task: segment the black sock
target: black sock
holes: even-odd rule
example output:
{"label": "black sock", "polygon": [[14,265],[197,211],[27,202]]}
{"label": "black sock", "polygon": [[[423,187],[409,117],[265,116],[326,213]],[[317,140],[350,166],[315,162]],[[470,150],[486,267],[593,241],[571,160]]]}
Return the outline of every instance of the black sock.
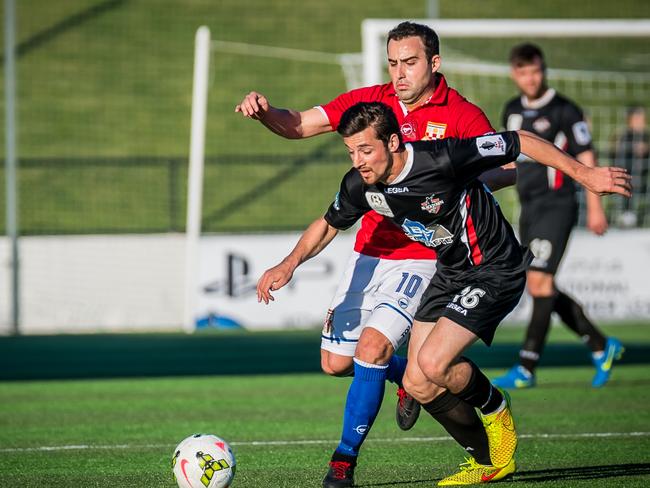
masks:
{"label": "black sock", "polygon": [[471,367],[472,372],[468,383],[461,392],[454,394],[472,406],[481,410],[482,414],[488,414],[494,412],[502,403],[504,399],[502,394],[493,386],[489,380],[480,370],[477,365],[470,360],[463,357],[462,360],[468,363]]}
{"label": "black sock", "polygon": [[545,297],[533,297],[533,309],[531,319],[527,329],[527,335],[520,353],[520,364],[533,374],[537,366],[546,341],[550,325],[551,315],[553,311],[556,299],[555,295]]}
{"label": "black sock", "polygon": [[432,401],[422,406],[435,420],[439,422],[452,437],[481,464],[491,465],[487,435],[474,407],[454,395],[447,390]]}
{"label": "black sock", "polygon": [[581,306],[571,297],[561,291],[558,292],[554,310],[560,316],[561,320],[583,340],[593,352],[603,351],[605,347],[606,339],[595,327],[593,323],[587,318]]}

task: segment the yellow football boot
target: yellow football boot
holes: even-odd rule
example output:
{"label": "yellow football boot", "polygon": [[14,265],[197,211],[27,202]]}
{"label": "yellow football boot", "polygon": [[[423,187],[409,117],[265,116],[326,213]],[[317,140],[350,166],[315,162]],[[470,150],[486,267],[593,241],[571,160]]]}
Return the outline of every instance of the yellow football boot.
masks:
{"label": "yellow football boot", "polygon": [[482,483],[486,483],[502,479],[515,472],[516,467],[514,459],[511,459],[508,464],[502,467],[489,466],[478,464],[473,457],[466,458],[466,462],[461,464],[459,472],[444,479],[438,482],[438,486],[469,485]]}
{"label": "yellow football boot", "polygon": [[517,437],[514,420],[512,416],[510,395],[504,390],[498,389],[504,397],[507,405],[501,410],[488,415],[481,414],[481,418],[488,437],[490,456],[493,466],[498,467],[508,466],[513,459],[515,451],[517,447]]}

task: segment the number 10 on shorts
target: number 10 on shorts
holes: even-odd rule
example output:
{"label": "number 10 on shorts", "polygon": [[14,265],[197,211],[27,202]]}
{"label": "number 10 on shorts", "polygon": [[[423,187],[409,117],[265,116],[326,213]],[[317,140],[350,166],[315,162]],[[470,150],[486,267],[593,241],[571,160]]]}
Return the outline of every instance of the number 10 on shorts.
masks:
{"label": "number 10 on shorts", "polygon": [[403,288],[403,294],[412,299],[416,294],[422,282],[422,278],[417,275],[404,272],[402,274],[402,278],[395,292],[398,293],[402,292]]}

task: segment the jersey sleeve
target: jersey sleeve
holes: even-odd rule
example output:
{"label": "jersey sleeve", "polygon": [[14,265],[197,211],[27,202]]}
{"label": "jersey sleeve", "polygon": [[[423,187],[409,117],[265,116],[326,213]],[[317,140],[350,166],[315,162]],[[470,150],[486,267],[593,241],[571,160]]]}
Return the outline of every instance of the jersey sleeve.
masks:
{"label": "jersey sleeve", "polygon": [[573,156],[585,151],[593,149],[591,133],[587,122],[584,117],[582,110],[573,103],[569,103],[564,106],[562,117],[562,130],[566,136],[567,140],[566,145],[566,151]]}
{"label": "jersey sleeve", "polygon": [[449,172],[456,181],[467,182],[473,180],[485,171],[501,166],[517,159],[520,153],[520,143],[518,134],[512,131],[465,139],[450,139],[446,140],[448,156]]}
{"label": "jersey sleeve", "polygon": [[374,86],[361,88],[349,91],[338,96],[326,104],[317,106],[327,117],[333,130],[336,131],[343,113],[349,108],[357,103],[375,101],[379,100],[383,85],[376,85]]}
{"label": "jersey sleeve", "polygon": [[360,217],[371,209],[363,199],[363,185],[361,179],[356,170],[352,169],[346,174],[341,183],[339,191],[336,195],[334,200],[328,209],[324,217],[328,224],[340,230],[345,230],[352,226]]}

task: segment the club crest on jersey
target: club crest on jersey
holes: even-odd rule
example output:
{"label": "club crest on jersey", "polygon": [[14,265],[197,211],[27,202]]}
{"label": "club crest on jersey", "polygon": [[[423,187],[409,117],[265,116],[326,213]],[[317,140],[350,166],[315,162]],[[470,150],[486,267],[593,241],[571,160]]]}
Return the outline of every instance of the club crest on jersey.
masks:
{"label": "club crest on jersey", "polygon": [[423,140],[430,140],[443,139],[445,136],[447,125],[442,123],[437,123],[429,121],[427,124]]}
{"label": "club crest on jersey", "polygon": [[535,120],[532,125],[534,129],[537,133],[543,133],[549,130],[551,126],[551,124],[548,118],[542,116]]}
{"label": "club crest on jersey", "polygon": [[437,214],[445,201],[435,197],[435,193],[426,198],[424,202],[421,203],[422,210],[426,211],[433,214]]}
{"label": "club crest on jersey", "polygon": [[505,141],[501,135],[490,135],[476,138],[476,144],[479,152],[483,157],[490,156],[494,156],[505,155],[506,147]]}
{"label": "club crest on jersey", "polygon": [[379,214],[389,217],[395,217],[387,202],[386,197],[382,193],[374,192],[366,192],[365,196],[369,206]]}
{"label": "club crest on jersey", "polygon": [[445,228],[441,225],[435,224],[428,227],[421,223],[413,220],[405,219],[401,226],[407,237],[413,240],[421,243],[429,247],[437,247],[443,244],[451,244],[453,241],[453,235]]}

